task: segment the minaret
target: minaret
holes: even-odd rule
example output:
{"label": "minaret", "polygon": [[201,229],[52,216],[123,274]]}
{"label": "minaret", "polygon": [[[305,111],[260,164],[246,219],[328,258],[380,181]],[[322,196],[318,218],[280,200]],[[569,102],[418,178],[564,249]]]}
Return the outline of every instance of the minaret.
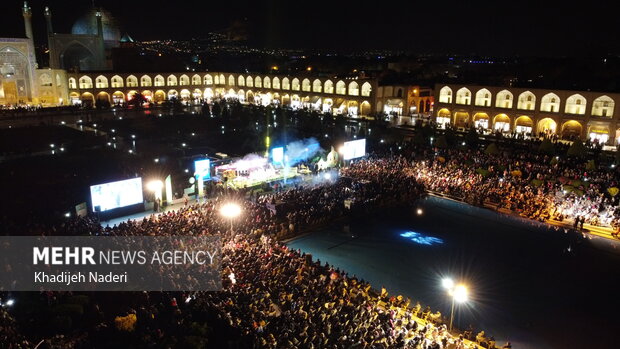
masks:
{"label": "minaret", "polygon": [[25,0],[23,6],[22,11],[24,20],[25,30],[25,34],[28,39],[33,40],[33,34],[31,18],[32,18],[32,13],[31,9],[26,1]]}
{"label": "minaret", "polygon": [[97,9],[95,16],[96,16],[97,26],[98,48],[98,69],[106,69],[106,65],[107,60],[105,48],[104,37],[103,21],[102,17],[102,13],[100,9]]}
{"label": "minaret", "polygon": [[47,28],[47,32],[48,36],[52,36],[54,32],[53,33],[52,21],[52,17],[51,10],[48,8],[50,7],[45,7],[44,14],[44,15],[46,19]]}
{"label": "minaret", "polygon": [[49,7],[45,7],[44,14],[46,20],[47,30],[48,43],[49,57],[49,67],[53,69],[60,69],[60,64],[54,45],[54,34],[52,24],[52,15],[51,11]]}
{"label": "minaret", "polygon": [[102,38],[104,34],[103,31],[102,14],[100,10],[97,10],[95,16],[96,14],[97,26],[97,35]]}

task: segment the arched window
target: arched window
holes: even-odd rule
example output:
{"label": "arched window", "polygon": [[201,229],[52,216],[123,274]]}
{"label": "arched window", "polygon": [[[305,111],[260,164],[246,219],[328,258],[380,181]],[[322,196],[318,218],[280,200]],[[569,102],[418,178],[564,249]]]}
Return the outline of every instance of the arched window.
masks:
{"label": "arched window", "polygon": [[471,104],[471,92],[468,88],[463,87],[456,92],[456,101],[455,99],[456,104],[469,105]]}
{"label": "arched window", "polygon": [[[170,86],[176,86],[178,85],[178,81],[176,76],[172,75],[169,75],[167,79],[167,85]],[[169,94],[170,96],[170,93]]]}
{"label": "arched window", "polygon": [[[96,87],[97,88],[108,88],[108,79],[104,76],[101,75],[97,77],[95,81]],[[50,84],[51,86],[51,82],[50,80]]]}
{"label": "arched window", "polygon": [[92,89],[93,87],[92,80],[90,77],[86,76],[82,76],[79,80],[79,85],[80,89]]}
{"label": "arched window", "polygon": [[[440,103],[452,103],[452,90],[450,87],[446,86],[444,86],[444,87],[440,89],[439,100]],[[386,91],[386,95],[387,97],[387,93]]]}
{"label": "arched window", "polygon": [[184,74],[185,75],[181,75],[179,79],[179,83],[181,86],[185,86],[190,85],[190,80],[188,76]]}
{"label": "arched window", "polygon": [[77,88],[76,79],[72,77],[68,79],[68,84],[70,89],[75,89]]}
{"label": "arched window", "polygon": [[140,80],[141,82],[140,81],[141,86],[146,87],[152,86],[152,81],[151,77],[147,75],[143,75]]}
{"label": "arched window", "polygon": [[565,109],[565,113],[570,114],[584,115],[586,110],[586,100],[584,96],[578,94],[574,94],[567,99]]}
{"label": "arched window", "polygon": [[346,94],[346,85],[344,81],[341,80],[337,82],[336,87],[336,94],[340,94],[342,95]]}
{"label": "arched window", "polygon": [[120,76],[116,75],[111,78],[111,87],[116,88],[120,88],[124,87],[123,79]]}
{"label": "arched window", "polygon": [[200,76],[196,74],[192,76],[192,85],[201,85],[202,80]]}
{"label": "arched window", "polygon": [[161,75],[156,75],[154,79],[154,86],[165,86],[165,80],[163,76]]}
{"label": "arched window", "polygon": [[237,85],[240,86],[245,86],[245,80],[243,76],[239,75],[237,79]]}
{"label": "arched window", "polygon": [[368,82],[364,82],[366,83],[362,84],[361,93],[362,96],[370,96],[371,92],[371,84]]}
{"label": "arched window", "polygon": [[521,110],[533,110],[535,109],[536,99],[535,95],[531,92],[529,91],[525,91],[519,95],[517,108]]}
{"label": "arched window", "polygon": [[235,86],[235,79],[233,75],[229,75],[228,80],[228,85],[231,86]]}
{"label": "arched window", "polygon": [[560,111],[560,97],[553,93],[548,93],[542,97],[541,102],[540,110],[544,112],[548,112],[555,113]]}
{"label": "arched window", "polygon": [[280,89],[280,81],[278,77],[274,77],[272,81],[272,88],[275,89]]}
{"label": "arched window", "polygon": [[209,86],[209,85],[213,85],[213,78],[210,74],[206,74],[203,78],[203,84]]}
{"label": "arched window", "polygon": [[292,81],[292,87],[291,85],[292,90],[299,91],[300,89],[300,84],[299,79],[295,78]]}
{"label": "arched window", "polygon": [[506,90],[501,90],[496,96],[496,101],[495,105],[498,109],[499,108],[511,109],[513,105],[513,95],[510,91]]}
{"label": "arched window", "polygon": [[302,82],[302,91],[307,91],[305,92],[311,91],[311,89],[310,80],[306,78]]}
{"label": "arched window", "polygon": [[599,97],[594,100],[592,110],[592,116],[610,117],[614,116],[613,115],[614,107],[615,103],[613,99],[608,96],[604,95]]}
{"label": "arched window", "polygon": [[476,93],[475,101],[475,105],[478,106],[490,107],[491,105],[491,93],[488,89],[484,88],[479,90]]}
{"label": "arched window", "polygon": [[354,96],[358,96],[359,94],[359,86],[357,82],[353,81],[350,84],[349,82],[348,90],[348,94]]}
{"label": "arched window", "polygon": [[39,85],[42,86],[51,86],[53,85],[51,76],[48,74],[44,73],[39,76]]}
{"label": "arched window", "polygon": [[138,78],[133,75],[131,75],[126,78],[126,86],[129,87],[137,87],[138,85]]}
{"label": "arched window", "polygon": [[222,74],[220,74],[219,77],[219,84],[225,85],[224,84],[226,83],[225,76]]}
{"label": "arched window", "polygon": [[269,89],[271,88],[271,82],[270,78],[266,76],[266,77],[263,78],[263,87]]}
{"label": "arched window", "polygon": [[322,91],[322,83],[319,79],[315,79],[313,82],[312,91],[314,92],[321,93]]}
{"label": "arched window", "polygon": [[253,87],[254,85],[254,81],[252,77],[251,76],[247,76],[246,79],[246,86],[249,87]]}
{"label": "arched window", "polygon": [[286,77],[285,76],[282,80],[282,89],[287,90],[291,89],[290,88],[290,82],[288,78]]}
{"label": "arched window", "polygon": [[333,82],[330,80],[326,80],[324,83],[324,93],[330,93],[330,94],[334,93],[334,89]]}
{"label": "arched window", "polygon": [[220,84],[219,77],[219,75],[214,75],[214,84],[216,85]]}

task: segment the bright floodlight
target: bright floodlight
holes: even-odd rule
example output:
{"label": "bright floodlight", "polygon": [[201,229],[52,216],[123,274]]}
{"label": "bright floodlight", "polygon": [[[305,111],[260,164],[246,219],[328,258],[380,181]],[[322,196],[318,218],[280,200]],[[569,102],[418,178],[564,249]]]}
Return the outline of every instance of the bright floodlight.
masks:
{"label": "bright floodlight", "polygon": [[220,212],[224,217],[229,218],[234,218],[240,215],[241,211],[241,207],[237,204],[233,203],[227,203],[221,207]]}
{"label": "bright floodlight", "polygon": [[10,300],[7,300],[6,304],[7,306],[11,306],[15,303],[13,299],[8,299]]}
{"label": "bright floodlight", "polygon": [[330,180],[331,178],[331,174],[328,172],[324,174],[324,178],[327,180]]}
{"label": "bright floodlight", "polygon": [[419,207],[416,211],[417,215],[421,215],[423,214],[423,210],[420,208]]}
{"label": "bright floodlight", "polygon": [[446,278],[442,279],[442,285],[445,289],[450,290],[454,288],[454,281],[450,278]]}
{"label": "bright floodlight", "polygon": [[466,286],[462,285],[457,285],[454,290],[453,293],[454,300],[458,303],[463,303],[467,301],[468,299],[468,291]]}
{"label": "bright floodlight", "polygon": [[163,187],[163,182],[160,180],[152,180],[154,181],[150,181],[147,185],[147,188],[149,191],[156,192],[162,189]]}

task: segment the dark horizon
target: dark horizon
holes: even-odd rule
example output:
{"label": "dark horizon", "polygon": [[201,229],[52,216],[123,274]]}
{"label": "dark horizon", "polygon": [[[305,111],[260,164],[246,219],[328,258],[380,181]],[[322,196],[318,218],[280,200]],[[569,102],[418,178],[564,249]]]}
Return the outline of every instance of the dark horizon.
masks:
{"label": "dark horizon", "polygon": [[[236,22],[246,23],[249,45],[256,47],[299,49],[319,49],[352,51],[381,49],[426,54],[452,54],[498,56],[601,56],[620,53],[619,30],[614,24],[612,4],[608,3],[585,7],[546,7],[536,4],[506,2],[475,8],[469,3],[453,1],[444,2],[441,7],[431,3],[416,3],[408,2],[387,6],[383,9],[353,2],[339,3],[322,1],[291,3],[278,0],[269,0],[262,3],[240,0],[231,5],[200,2],[186,6],[173,2],[158,2],[145,6],[133,5],[124,0],[95,1],[95,5],[110,11],[119,22],[122,32],[127,32],[137,41],[161,39],[187,40],[204,36],[210,32],[221,32]],[[57,0],[30,0],[29,4],[33,12],[33,23],[36,45],[46,44],[46,34],[43,8],[48,5],[52,11],[54,30],[58,33],[69,33],[74,22],[92,6],[91,1],[72,2],[70,11],[66,9],[66,2]],[[21,9],[23,1],[11,0],[1,3],[0,9],[4,15],[0,28],[0,37],[24,37]]]}

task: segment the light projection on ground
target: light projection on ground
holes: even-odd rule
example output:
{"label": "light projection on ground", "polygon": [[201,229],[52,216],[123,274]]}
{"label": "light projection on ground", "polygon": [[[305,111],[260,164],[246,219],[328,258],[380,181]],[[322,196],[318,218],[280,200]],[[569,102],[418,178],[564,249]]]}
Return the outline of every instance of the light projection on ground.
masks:
{"label": "light projection on ground", "polygon": [[413,242],[417,244],[430,246],[431,245],[437,245],[442,244],[445,242],[440,238],[425,235],[414,231],[408,231],[400,234],[400,236],[408,239]]}

